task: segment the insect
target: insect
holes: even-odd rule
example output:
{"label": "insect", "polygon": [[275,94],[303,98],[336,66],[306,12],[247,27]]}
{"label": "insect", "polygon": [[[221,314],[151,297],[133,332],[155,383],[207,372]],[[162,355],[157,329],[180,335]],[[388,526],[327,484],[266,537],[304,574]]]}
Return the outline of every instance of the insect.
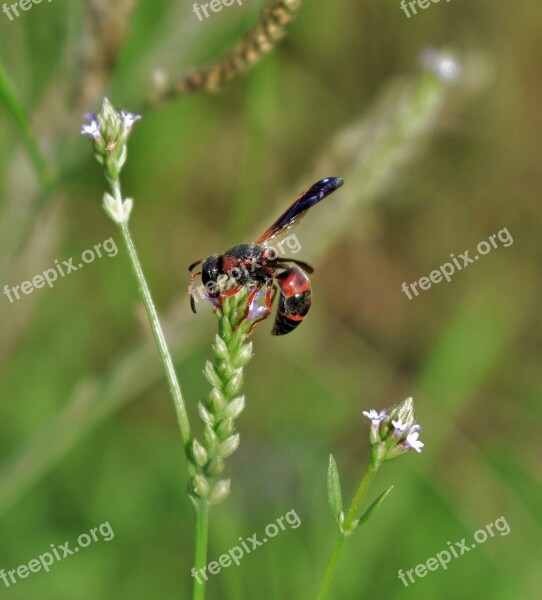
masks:
{"label": "insect", "polygon": [[[271,335],[284,335],[292,331],[303,321],[310,309],[312,300],[312,290],[310,281],[306,273],[312,274],[313,269],[310,265],[292,258],[280,257],[271,243],[291,230],[297,224],[310,208],[321,201],[341,186],[344,181],[339,178],[333,177],[320,180],[302,193],[295,201],[255,242],[236,245],[221,255],[217,254],[195,262],[189,268],[190,273],[198,265],[202,264],[202,269],[191,276],[189,288],[191,310],[196,313],[194,278],[200,274],[208,295],[206,297],[214,303],[215,309],[220,307],[223,298],[237,293],[243,286],[249,286],[251,291],[247,301],[247,312],[245,316],[255,321],[253,327],[269,315],[275,295],[279,292],[278,310]],[[254,308],[257,298],[265,296],[265,305]],[[235,288],[226,290],[225,285],[233,279],[236,283]]]}

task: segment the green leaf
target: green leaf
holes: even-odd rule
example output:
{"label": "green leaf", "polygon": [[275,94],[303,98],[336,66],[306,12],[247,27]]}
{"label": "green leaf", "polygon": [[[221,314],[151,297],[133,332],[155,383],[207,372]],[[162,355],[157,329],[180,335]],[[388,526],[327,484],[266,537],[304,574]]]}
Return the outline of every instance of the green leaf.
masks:
{"label": "green leaf", "polygon": [[52,177],[45,159],[31,131],[29,120],[22,105],[19,101],[6,71],[0,62],[0,105],[4,106],[21,136],[39,180],[43,188],[47,189],[50,185],[52,181]]}
{"label": "green leaf", "polygon": [[329,504],[333,515],[339,524],[340,515],[343,511],[342,497],[339,473],[337,467],[334,457],[330,454],[327,483]]}
{"label": "green leaf", "polygon": [[376,499],[362,516],[361,516],[352,529],[352,532],[356,530],[370,518],[373,514],[380,506],[392,490],[394,486],[392,485],[385,491]]}

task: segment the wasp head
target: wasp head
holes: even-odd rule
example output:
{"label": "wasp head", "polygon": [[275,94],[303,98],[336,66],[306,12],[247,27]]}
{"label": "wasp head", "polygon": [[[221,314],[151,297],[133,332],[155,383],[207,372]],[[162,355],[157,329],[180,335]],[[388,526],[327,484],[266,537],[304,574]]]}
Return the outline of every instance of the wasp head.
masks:
{"label": "wasp head", "polygon": [[[203,262],[202,269],[202,283],[206,286],[208,295],[215,298],[219,295],[220,291],[217,281],[219,276],[222,274],[222,255],[212,255]],[[213,282],[216,285],[212,285]]]}

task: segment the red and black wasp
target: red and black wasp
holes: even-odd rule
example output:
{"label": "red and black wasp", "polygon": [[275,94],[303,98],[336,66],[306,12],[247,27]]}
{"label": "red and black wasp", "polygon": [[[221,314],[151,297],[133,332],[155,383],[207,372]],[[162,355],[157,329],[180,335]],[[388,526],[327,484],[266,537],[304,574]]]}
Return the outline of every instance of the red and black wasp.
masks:
{"label": "red and black wasp", "polygon": [[[314,268],[303,262],[292,258],[280,257],[270,243],[292,229],[307,212],[310,208],[328,196],[343,184],[343,179],[333,177],[320,180],[301,194],[288,210],[284,212],[268,230],[254,242],[236,245],[221,255],[213,255],[204,260],[197,261],[188,267],[190,272],[201,263],[203,269],[191,276],[189,290],[191,309],[196,313],[194,279],[199,274],[208,294],[207,298],[218,308],[223,297],[235,294],[245,285],[250,287],[251,291],[247,301],[247,316],[256,322],[254,326],[269,315],[276,292],[275,281],[280,291],[278,311],[271,335],[285,335],[297,327],[304,319],[309,311],[312,300],[312,292],[310,280],[305,272],[312,273]],[[256,296],[262,294],[265,286],[265,306],[253,308]],[[235,279],[237,286],[227,291],[223,290],[224,282]]]}

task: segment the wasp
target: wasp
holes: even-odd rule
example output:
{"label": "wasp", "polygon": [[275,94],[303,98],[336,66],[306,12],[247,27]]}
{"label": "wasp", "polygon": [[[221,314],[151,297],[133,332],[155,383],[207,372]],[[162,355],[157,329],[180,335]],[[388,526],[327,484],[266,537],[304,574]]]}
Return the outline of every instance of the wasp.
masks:
{"label": "wasp", "polygon": [[[215,304],[215,310],[219,308],[223,297],[236,294],[244,285],[251,289],[247,302],[247,310],[245,317],[254,321],[253,327],[269,315],[278,289],[279,295],[278,309],[271,335],[284,335],[292,331],[304,320],[310,309],[312,301],[312,288],[307,273],[312,274],[314,270],[310,265],[292,258],[280,257],[271,244],[293,229],[312,207],[328,196],[343,184],[343,180],[336,177],[321,179],[299,195],[295,201],[255,242],[236,245],[221,254],[215,254],[204,260],[198,260],[189,266],[189,273],[198,265],[202,265],[202,269],[191,276],[188,290],[192,311],[196,313],[194,278],[199,274],[208,294],[207,298]],[[235,288],[226,290],[225,285],[233,279],[236,283]],[[265,297],[265,304],[259,307],[256,302],[261,296]]]}

